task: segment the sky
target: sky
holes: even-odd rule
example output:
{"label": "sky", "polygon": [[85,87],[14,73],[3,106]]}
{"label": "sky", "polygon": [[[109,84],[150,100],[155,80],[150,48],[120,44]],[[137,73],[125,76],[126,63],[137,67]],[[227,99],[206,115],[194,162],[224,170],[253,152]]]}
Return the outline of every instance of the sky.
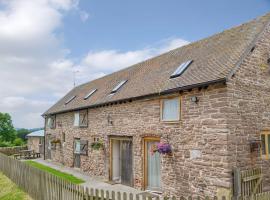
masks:
{"label": "sky", "polygon": [[196,0],[138,0],[134,1],[128,0],[116,0],[112,1],[104,0],[0,0],[0,112],[10,112],[15,128],[34,128],[44,126],[44,120],[41,116],[46,110],[73,88],[74,76],[76,85],[92,80],[170,50],[241,24],[266,13],[270,10],[270,0],[206,0],[202,1]]}

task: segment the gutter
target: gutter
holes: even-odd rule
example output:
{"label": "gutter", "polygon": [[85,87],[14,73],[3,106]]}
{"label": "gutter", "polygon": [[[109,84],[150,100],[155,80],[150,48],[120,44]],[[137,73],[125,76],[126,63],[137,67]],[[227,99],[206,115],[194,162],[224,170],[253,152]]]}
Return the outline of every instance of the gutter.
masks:
{"label": "gutter", "polygon": [[202,87],[206,87],[210,85],[220,83],[224,83],[224,85],[227,81],[227,78],[220,78],[222,79],[218,79],[210,81],[200,83],[189,85],[183,87],[179,87],[162,91],[163,92],[153,93],[151,94],[134,97],[123,99],[107,102],[96,104],[88,106],[85,106],[77,108],[69,109],[61,111],[48,113],[45,113],[41,116],[46,117],[44,116],[59,114],[68,112],[81,110],[91,108],[93,108],[109,104],[113,104],[124,101],[128,101],[139,100],[147,98],[159,96],[173,93],[178,92],[184,91],[196,88]]}

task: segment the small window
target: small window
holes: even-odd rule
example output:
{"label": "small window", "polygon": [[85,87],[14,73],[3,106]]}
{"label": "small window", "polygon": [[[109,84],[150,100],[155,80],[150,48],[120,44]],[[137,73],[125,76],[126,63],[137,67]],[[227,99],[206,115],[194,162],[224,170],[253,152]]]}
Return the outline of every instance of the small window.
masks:
{"label": "small window", "polygon": [[116,93],[127,81],[128,80],[124,80],[120,82],[111,92],[111,94],[114,93]]}
{"label": "small window", "polygon": [[74,126],[78,127],[79,125],[79,112],[75,112],[74,115]]}
{"label": "small window", "polygon": [[180,76],[187,68],[193,61],[194,60],[189,60],[185,62],[180,65],[173,73],[174,74],[171,74],[170,78],[174,78]]}
{"label": "small window", "polygon": [[74,99],[75,99],[76,96],[72,96],[72,97],[68,99],[65,103],[65,105],[69,103]]}
{"label": "small window", "polygon": [[91,96],[98,90],[96,89],[92,90],[84,97],[84,100],[86,100]]}
{"label": "small window", "polygon": [[50,116],[47,120],[47,126],[52,129],[54,129],[56,126],[56,116]]}
{"label": "small window", "polygon": [[87,110],[80,110],[82,111],[75,112],[74,115],[74,126],[77,127],[87,127],[88,125],[88,114]]}
{"label": "small window", "polygon": [[180,100],[178,96],[177,98],[167,99],[162,100],[162,107],[161,120],[164,121],[176,121],[180,120]]}
{"label": "small window", "polygon": [[266,131],[268,132],[265,131],[263,133],[262,131],[261,138],[261,154],[263,158],[268,159],[269,159],[270,151],[270,132]]}
{"label": "small window", "polygon": [[74,153],[76,154],[80,154],[81,150],[81,143],[80,139],[75,139],[74,144]]}

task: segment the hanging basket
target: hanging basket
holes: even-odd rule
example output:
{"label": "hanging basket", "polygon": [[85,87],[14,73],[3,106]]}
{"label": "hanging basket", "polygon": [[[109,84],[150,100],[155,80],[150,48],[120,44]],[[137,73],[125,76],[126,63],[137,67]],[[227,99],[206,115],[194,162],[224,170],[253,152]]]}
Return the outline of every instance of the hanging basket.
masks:
{"label": "hanging basket", "polygon": [[98,150],[102,149],[104,145],[102,144],[104,143],[97,141],[99,142],[94,142],[91,144],[91,148],[94,150]]}
{"label": "hanging basket", "polygon": [[51,143],[56,144],[60,144],[61,142],[61,140],[59,139],[55,139],[51,141]]}
{"label": "hanging basket", "polygon": [[166,143],[160,143],[152,145],[152,146],[150,150],[152,155],[157,152],[164,155],[171,155],[172,153],[172,149],[170,144]]}

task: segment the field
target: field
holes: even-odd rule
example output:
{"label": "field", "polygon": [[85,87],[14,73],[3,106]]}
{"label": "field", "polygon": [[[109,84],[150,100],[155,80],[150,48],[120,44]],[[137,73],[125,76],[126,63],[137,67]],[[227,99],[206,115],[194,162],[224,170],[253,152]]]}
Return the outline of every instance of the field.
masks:
{"label": "field", "polygon": [[11,181],[5,176],[0,172],[0,200],[33,200],[30,197],[21,190]]}

